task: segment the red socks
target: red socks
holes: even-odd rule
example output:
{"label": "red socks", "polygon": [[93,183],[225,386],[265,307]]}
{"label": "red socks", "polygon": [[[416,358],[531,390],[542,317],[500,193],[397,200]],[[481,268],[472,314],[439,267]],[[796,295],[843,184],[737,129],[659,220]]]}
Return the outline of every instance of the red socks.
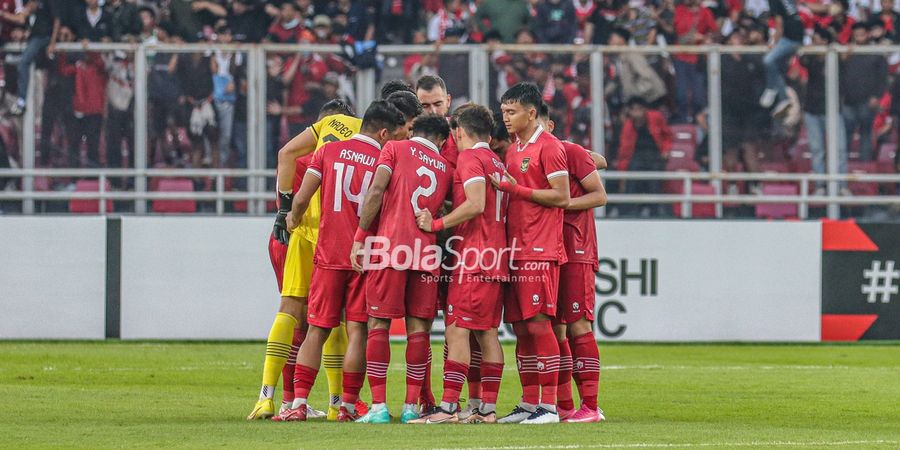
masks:
{"label": "red socks", "polygon": [[415,404],[422,393],[422,389],[427,372],[429,347],[430,347],[430,338],[429,333],[423,332],[409,334],[408,339],[406,352],[407,372],[407,390],[405,403],[410,404]]}
{"label": "red socks", "polygon": [[306,333],[299,327],[295,327],[288,359],[282,370],[283,390],[283,395],[282,402],[291,403],[294,398],[294,385],[293,381],[295,374],[295,367],[298,350],[305,338]]}
{"label": "red socks", "polygon": [[350,372],[344,371],[342,381],[343,390],[342,395],[342,402],[350,404],[355,404],[359,398],[359,393],[363,385],[365,373],[359,372]]}
{"label": "red socks", "polygon": [[[429,343],[428,347],[427,358],[426,372],[422,387],[421,393],[419,401],[422,405],[429,406],[433,406],[435,403],[435,398],[431,386],[432,362],[432,351]],[[447,349],[446,342],[444,345],[444,359],[446,362]]]}
{"label": "red socks", "polygon": [[390,361],[390,349],[389,338],[387,329],[371,329],[368,333],[366,353],[367,367],[367,375],[372,395],[372,400],[373,404],[386,403],[386,381],[387,373]]}
{"label": "red socks", "polygon": [[593,333],[589,332],[570,339],[570,345],[574,356],[573,377],[576,383],[583,404],[591,409],[596,409],[599,385],[600,367],[599,350],[596,342]]}
{"label": "red socks", "polygon": [[523,392],[522,401],[529,404],[536,405],[540,402],[540,387],[536,356],[533,346],[533,338],[528,331],[528,327],[526,322],[518,322],[513,325],[517,338],[516,353],[517,365]]}
{"label": "red socks", "polygon": [[571,384],[573,364],[571,351],[569,345],[568,340],[563,340],[558,342],[560,354],[558,383],[557,402],[557,407],[567,410],[572,410],[575,408],[572,394],[572,384]]}
{"label": "red socks", "polygon": [[540,404],[556,406],[560,353],[559,346],[549,320],[540,321],[528,322],[527,326],[537,358],[537,367],[541,392]]}
{"label": "red socks", "polygon": [[504,364],[502,363],[482,362],[481,367],[482,399],[482,404],[496,404],[502,377]]}
{"label": "red socks", "polygon": [[453,404],[458,403],[462,387],[465,382],[469,366],[460,362],[451,360],[446,360],[444,366],[443,388],[444,387],[442,402]]}
{"label": "red socks", "polygon": [[316,379],[319,369],[305,366],[297,363],[294,376],[294,393],[295,398],[302,398],[300,399],[308,398],[309,394]]}
{"label": "red socks", "polygon": [[468,374],[467,376],[468,386],[468,393],[469,399],[481,399],[482,393],[481,367],[482,361],[482,356],[481,349],[476,339],[473,334],[470,334],[470,342],[471,356]]}

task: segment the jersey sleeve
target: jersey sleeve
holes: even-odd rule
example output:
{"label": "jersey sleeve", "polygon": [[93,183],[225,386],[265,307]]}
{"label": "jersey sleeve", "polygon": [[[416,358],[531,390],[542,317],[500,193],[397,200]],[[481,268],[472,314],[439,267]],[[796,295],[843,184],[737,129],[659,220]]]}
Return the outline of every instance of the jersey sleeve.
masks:
{"label": "jersey sleeve", "polygon": [[307,173],[311,173],[320,179],[322,178],[322,172],[323,162],[325,151],[318,151],[313,154],[311,161],[308,166]]}
{"label": "jersey sleeve", "polygon": [[487,182],[487,175],[483,166],[478,158],[469,155],[468,152],[464,152],[459,155],[457,163],[456,170],[465,189],[470,183],[481,182]]}
{"label": "jersey sleeve", "polygon": [[317,142],[321,139],[323,133],[322,132],[324,128],[327,124],[327,117],[326,117],[313,124],[308,128],[312,131]]}
{"label": "jersey sleeve", "polygon": [[549,181],[556,177],[569,176],[565,151],[561,142],[555,140],[546,142],[543,147],[541,153],[541,160],[545,176]]}
{"label": "jersey sleeve", "polygon": [[395,166],[396,148],[393,144],[393,142],[388,142],[383,148],[380,154],[376,169],[383,167],[389,171],[389,172],[393,173]]}
{"label": "jersey sleeve", "polygon": [[578,180],[582,180],[591,174],[596,171],[596,167],[588,151],[581,146],[576,144],[569,144],[566,149],[567,155],[568,169],[571,175]]}

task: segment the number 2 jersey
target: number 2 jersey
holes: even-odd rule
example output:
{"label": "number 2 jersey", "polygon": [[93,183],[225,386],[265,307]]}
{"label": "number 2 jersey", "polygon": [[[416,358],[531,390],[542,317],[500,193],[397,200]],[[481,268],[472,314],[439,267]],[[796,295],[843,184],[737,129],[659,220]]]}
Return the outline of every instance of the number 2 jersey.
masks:
{"label": "number 2 jersey", "polygon": [[[410,269],[438,273],[440,258],[436,267],[424,267],[422,264],[428,245],[436,245],[436,235],[418,228],[415,215],[417,211],[427,209],[436,217],[451,187],[452,171],[448,162],[433,143],[423,138],[415,137],[409,140],[388,142],[383,149],[378,164],[378,168],[384,168],[392,173],[391,178],[384,195],[379,218],[380,224],[377,235],[388,239],[386,251],[390,252],[400,246],[410,249],[413,260]],[[408,261],[397,261],[402,264],[408,264]],[[425,261],[427,265],[434,265],[429,261]]]}
{"label": "number 2 jersey", "polygon": [[498,278],[505,277],[508,272],[508,251],[502,251],[507,247],[506,226],[508,195],[494,188],[489,180],[491,176],[501,177],[505,166],[492,151],[487,143],[480,142],[470,149],[458,153],[457,165],[453,175],[453,209],[458,208],[467,198],[464,189],[472,183],[485,183],[485,200],[483,213],[453,228],[451,247],[464,260],[454,265],[453,273],[480,273],[487,277]]}
{"label": "number 2 jersey", "polygon": [[356,134],[350,140],[328,143],[315,153],[306,172],[320,178],[321,212],[319,227],[328,231],[319,235],[314,258],[315,265],[322,268],[346,270],[352,270],[349,258],[354,234],[358,226],[363,201],[373,179],[381,148],[378,142],[367,136]]}
{"label": "number 2 jersey", "polygon": [[[324,117],[309,127],[316,139],[316,153],[327,143],[344,141],[359,133],[362,121],[358,118],[341,114],[337,114]],[[306,239],[314,243],[317,242],[321,210],[320,205],[320,194],[318,191],[312,198],[308,208],[294,232],[298,232]],[[308,166],[315,154],[302,157],[297,159],[294,186],[294,193],[298,190]]]}

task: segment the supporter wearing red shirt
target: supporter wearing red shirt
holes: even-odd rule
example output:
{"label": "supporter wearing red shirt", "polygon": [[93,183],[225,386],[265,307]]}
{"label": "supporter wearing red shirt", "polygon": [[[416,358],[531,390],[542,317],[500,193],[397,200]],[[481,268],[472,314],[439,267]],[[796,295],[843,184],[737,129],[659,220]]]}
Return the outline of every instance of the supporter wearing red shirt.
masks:
{"label": "supporter wearing red shirt", "polygon": [[[704,68],[698,65],[698,54],[675,54],[674,59],[676,86],[676,97],[678,120],[686,122],[696,113],[705,108],[707,101],[707,91],[706,74]],[[678,45],[700,45],[709,41],[710,36],[718,31],[714,16],[708,9],[701,6],[699,0],[687,0],[675,8],[674,25]]]}
{"label": "supporter wearing red shirt", "polygon": [[[73,63],[64,64],[59,68],[63,76],[75,76],[75,92],[72,100],[75,119],[75,136],[76,142],[86,139],[88,154],[88,166],[99,166],[99,140],[102,126],[104,109],[106,105],[106,94],[107,76],[104,63],[99,53],[88,53],[81,59]],[[78,150],[77,146],[74,150]]]}

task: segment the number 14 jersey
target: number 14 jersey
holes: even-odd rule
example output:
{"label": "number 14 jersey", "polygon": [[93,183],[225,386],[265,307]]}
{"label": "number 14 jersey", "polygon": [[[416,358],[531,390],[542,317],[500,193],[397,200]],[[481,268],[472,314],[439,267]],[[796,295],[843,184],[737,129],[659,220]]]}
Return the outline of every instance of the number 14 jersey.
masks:
{"label": "number 14 jersey", "polygon": [[380,151],[380,144],[368,136],[357,134],[345,141],[328,143],[315,153],[306,172],[320,178],[321,212],[319,227],[323,232],[319,235],[313,263],[318,267],[333,269],[352,270],[349,257],[355,231],[357,228],[364,198],[372,182]]}

